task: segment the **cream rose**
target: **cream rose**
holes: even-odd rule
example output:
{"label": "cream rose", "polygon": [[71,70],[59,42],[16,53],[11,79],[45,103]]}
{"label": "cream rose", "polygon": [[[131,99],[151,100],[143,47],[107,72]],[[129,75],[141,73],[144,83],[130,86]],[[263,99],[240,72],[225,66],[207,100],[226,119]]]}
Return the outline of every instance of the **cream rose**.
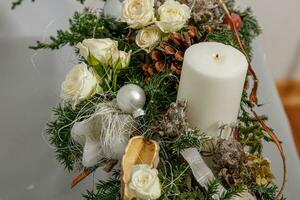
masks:
{"label": "cream rose", "polygon": [[99,83],[100,81],[99,77],[96,73],[92,68],[88,69],[87,65],[83,63],[75,66],[70,70],[61,86],[61,98],[73,104],[73,106],[74,106],[81,101],[87,99],[95,94]]}
{"label": "cream rose", "polygon": [[135,40],[137,45],[141,48],[148,52],[149,52],[158,45],[161,40],[161,34],[162,36],[160,29],[156,26],[150,26],[146,28],[139,30]]}
{"label": "cream rose", "polygon": [[161,188],[158,176],[158,172],[156,169],[152,169],[149,165],[141,164],[142,165],[137,165],[133,166],[132,171],[131,181],[129,185],[130,189],[131,189],[134,196],[135,197],[139,199],[148,200],[158,199],[161,195]]}
{"label": "cream rose", "polygon": [[144,27],[153,23],[154,23],[155,19],[154,6],[154,0],[125,0],[123,3],[122,11],[122,15],[121,17],[122,21],[126,22],[131,28],[135,28],[136,29]]}
{"label": "cream rose", "polygon": [[175,32],[181,29],[186,23],[189,18],[190,18],[191,12],[190,8],[187,5],[181,4],[179,2],[172,0],[167,0],[163,5],[158,8],[159,19],[160,20],[156,21],[156,25],[164,32],[167,33],[171,32]]}
{"label": "cream rose", "polygon": [[106,65],[110,64],[115,61],[118,60],[119,57],[118,42],[107,38],[105,39],[86,39],[76,45],[76,46],[79,50],[81,55],[92,65],[96,65],[99,62],[104,65]]}

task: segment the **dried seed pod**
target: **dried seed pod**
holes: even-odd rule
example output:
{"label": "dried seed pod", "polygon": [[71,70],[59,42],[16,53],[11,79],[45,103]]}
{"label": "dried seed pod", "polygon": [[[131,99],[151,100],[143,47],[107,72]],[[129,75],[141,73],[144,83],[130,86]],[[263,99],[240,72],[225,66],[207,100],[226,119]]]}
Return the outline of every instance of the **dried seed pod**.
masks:
{"label": "dried seed pod", "polygon": [[122,178],[121,182],[122,190],[122,199],[125,200],[129,200],[133,199],[131,191],[129,187],[130,179],[131,181],[132,166],[140,164],[146,164],[154,168],[158,167],[159,159],[159,147],[158,143],[153,140],[149,140],[142,136],[136,136],[132,138],[129,141],[122,160]]}

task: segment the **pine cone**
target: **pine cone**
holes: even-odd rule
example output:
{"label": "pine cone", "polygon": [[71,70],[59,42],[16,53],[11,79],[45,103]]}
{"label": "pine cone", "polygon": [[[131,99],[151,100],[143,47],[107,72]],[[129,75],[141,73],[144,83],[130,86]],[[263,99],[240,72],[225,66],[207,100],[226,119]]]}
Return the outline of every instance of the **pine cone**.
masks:
{"label": "pine cone", "polygon": [[176,75],[180,77],[181,72],[184,55],[185,51],[192,45],[200,42],[204,40],[204,36],[201,37],[196,27],[192,26],[189,26],[187,31],[180,33],[172,33],[168,36],[167,40],[162,41],[158,47],[154,49],[150,52],[150,57],[153,62],[152,64],[146,63],[142,66],[145,73],[145,77],[153,76],[159,73],[164,72],[171,72]]}

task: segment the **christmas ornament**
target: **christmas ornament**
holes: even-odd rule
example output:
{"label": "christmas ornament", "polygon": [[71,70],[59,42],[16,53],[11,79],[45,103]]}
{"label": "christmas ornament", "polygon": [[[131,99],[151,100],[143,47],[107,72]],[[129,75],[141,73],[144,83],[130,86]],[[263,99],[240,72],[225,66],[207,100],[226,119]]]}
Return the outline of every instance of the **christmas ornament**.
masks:
{"label": "christmas ornament", "polygon": [[98,106],[94,114],[89,118],[83,121],[75,123],[71,131],[71,135],[73,139],[84,147],[83,149],[82,164],[86,167],[90,167],[98,164],[100,160],[104,158],[109,159],[121,159],[130,136],[134,129],[134,121],[131,115],[125,114],[120,113],[116,107],[111,103],[102,103],[98,105]]}
{"label": "christmas ornament", "polygon": [[133,84],[127,84],[120,88],[120,89],[117,94],[117,103],[120,109],[125,112],[133,114],[134,118],[136,118],[145,114],[146,113],[142,110],[145,104],[146,98],[145,93],[143,89],[137,85]]}
{"label": "christmas ornament", "polygon": [[140,164],[145,164],[151,167],[151,168],[155,168],[158,166],[159,160],[159,144],[153,140],[149,140],[142,136],[136,136],[132,138],[131,138],[126,148],[125,153],[122,160],[122,199],[125,200],[130,200],[134,197],[133,196],[132,192],[129,186],[131,180],[132,170],[133,166]]}
{"label": "christmas ornament", "polygon": [[199,33],[196,27],[192,26],[189,26],[187,32],[177,33],[173,33],[169,34],[168,38],[160,43],[159,47],[156,48],[150,52],[150,56],[153,62],[154,63],[145,63],[142,67],[145,73],[144,73],[146,77],[153,76],[159,73],[169,71],[178,76],[181,74],[182,65],[183,61],[184,54],[187,48],[194,44],[201,42],[204,38],[200,37]]}
{"label": "christmas ornament", "polygon": [[106,0],[104,6],[103,11],[105,16],[109,17],[120,18],[122,10],[122,2],[119,0]]}
{"label": "christmas ornament", "polygon": [[[243,24],[241,17],[237,14],[235,13],[231,13],[231,18],[236,29],[239,30],[240,30]],[[230,21],[229,17],[226,16],[224,19],[223,23],[229,27],[230,29]]]}

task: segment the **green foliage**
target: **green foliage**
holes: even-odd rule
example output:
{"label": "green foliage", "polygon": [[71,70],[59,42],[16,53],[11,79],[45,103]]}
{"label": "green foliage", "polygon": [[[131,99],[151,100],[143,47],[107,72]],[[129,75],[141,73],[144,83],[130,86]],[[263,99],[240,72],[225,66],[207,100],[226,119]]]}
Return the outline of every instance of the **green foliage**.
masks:
{"label": "green foliage", "polygon": [[235,40],[231,31],[231,30],[224,26],[221,30],[217,31],[213,31],[209,33],[208,34],[206,40],[207,41],[211,41],[220,42],[224,44],[230,45],[234,47],[239,49],[239,47]]}
{"label": "green foliage", "polygon": [[[262,141],[264,140],[268,142],[272,141],[264,130],[254,117],[250,115],[248,109],[250,106],[250,104],[248,96],[247,91],[243,91],[243,94],[240,109],[239,121],[240,121],[238,129],[239,131],[239,142],[244,146],[248,146],[250,149],[250,153],[256,153],[261,154],[263,147]],[[261,119],[265,121],[268,118],[265,116],[260,116]]]}
{"label": "green foliage", "polygon": [[[261,185],[261,186],[254,183],[250,185],[249,189],[250,189],[259,196],[261,200],[274,200],[278,192],[278,187],[275,185]],[[286,198],[282,196],[278,199],[281,200],[286,200]]]}
{"label": "green foliage", "polygon": [[220,200],[229,200],[233,197],[235,196],[239,196],[245,190],[245,186],[241,184],[239,185],[234,186],[225,191],[220,194],[219,195],[219,190],[221,185],[221,181],[218,179],[214,179],[210,181],[209,181],[206,187],[207,187],[207,189],[205,193],[205,200],[213,200],[217,198],[215,197],[219,197]]}
{"label": "green foliage", "polygon": [[200,136],[198,130],[188,129],[185,134],[182,134],[179,138],[175,139],[170,149],[173,153],[175,155],[180,156],[180,152],[185,149],[188,148],[196,148],[200,150],[206,140],[208,140],[204,134]]}
{"label": "green foliage", "polygon": [[243,192],[245,191],[245,186],[241,184],[239,185],[237,185],[230,188],[225,192],[222,193],[220,197],[220,200],[229,200],[233,198],[234,196],[238,196]]}
{"label": "green foliage", "polygon": [[104,181],[100,179],[96,186],[96,191],[87,191],[87,194],[84,194],[83,197],[87,200],[119,200],[120,198],[120,187],[121,189],[120,180],[120,171],[116,170],[114,170],[112,176],[107,180]]}
{"label": "green foliage", "polygon": [[120,42],[120,48],[124,49],[130,46],[124,39],[128,33],[129,29],[128,29],[126,24],[115,20],[115,19],[108,17],[103,17],[101,13],[96,13],[86,8],[82,13],[78,12],[75,12],[74,16],[69,20],[70,26],[69,30],[64,31],[59,29],[56,36],[50,36],[50,42],[46,43],[38,41],[36,45],[29,47],[35,50],[40,49],[52,49],[50,50],[58,49],[68,44],[68,45],[75,46],[79,42],[85,39],[92,38],[110,38],[116,40]]}
{"label": "green foliage", "polygon": [[237,11],[237,13],[241,16],[243,23],[242,27],[240,31],[240,36],[244,43],[247,51],[248,52],[252,55],[252,51],[251,44],[254,38],[255,39],[260,33],[261,35],[261,28],[258,24],[258,23],[257,19],[253,16],[252,10],[249,8],[244,11]]}
{"label": "green foliage", "polygon": [[203,143],[207,138],[203,135],[198,135],[198,130],[186,130],[186,133],[181,135],[177,139],[160,138],[159,142],[161,150],[160,151],[160,156],[159,175],[162,185],[162,195],[160,199],[200,199],[200,196],[203,196],[199,189],[198,184],[192,184],[188,188],[188,182],[192,181],[193,176],[190,168],[188,164],[184,160],[180,153],[184,149],[187,147],[200,149],[203,145]]}
{"label": "green foliage", "polygon": [[[235,10],[233,11],[237,13],[241,16],[243,23],[243,24],[240,31],[239,30],[240,36],[240,37],[244,43],[246,51],[247,51],[250,56],[252,56],[252,49],[251,44],[254,38],[258,36],[261,32],[261,29],[255,17],[254,17],[250,8],[249,8],[244,11]],[[214,41],[233,46],[234,47],[238,49],[240,49],[240,48],[231,31],[227,26],[223,26],[220,30],[216,30],[211,32],[207,35],[206,41]]]}
{"label": "green foliage", "polygon": [[79,164],[82,156],[82,147],[71,139],[70,133],[74,123],[78,121],[82,121],[91,115],[95,111],[97,104],[103,101],[104,97],[96,96],[91,99],[83,102],[77,105],[75,109],[69,104],[65,104],[64,106],[60,105],[52,111],[54,112],[53,116],[53,120],[47,124],[47,128],[46,132],[49,138],[50,144],[55,147],[56,157],[64,167],[69,171],[75,170],[76,164]]}
{"label": "green foliage", "polygon": [[220,181],[218,179],[214,179],[210,181],[207,184],[207,190],[205,194],[205,200],[214,200],[214,198],[213,197],[218,194],[218,189],[220,185]]}
{"label": "green foliage", "polygon": [[175,90],[177,78],[173,75],[168,73],[164,73],[150,78],[145,81],[142,76],[139,75],[133,76],[129,74],[127,75],[128,79],[125,83],[131,83],[136,84],[143,88],[146,95],[146,103],[144,109],[146,113],[143,123],[149,125],[156,120],[160,119],[161,115],[161,112],[167,109],[171,103],[176,101],[177,92]]}

